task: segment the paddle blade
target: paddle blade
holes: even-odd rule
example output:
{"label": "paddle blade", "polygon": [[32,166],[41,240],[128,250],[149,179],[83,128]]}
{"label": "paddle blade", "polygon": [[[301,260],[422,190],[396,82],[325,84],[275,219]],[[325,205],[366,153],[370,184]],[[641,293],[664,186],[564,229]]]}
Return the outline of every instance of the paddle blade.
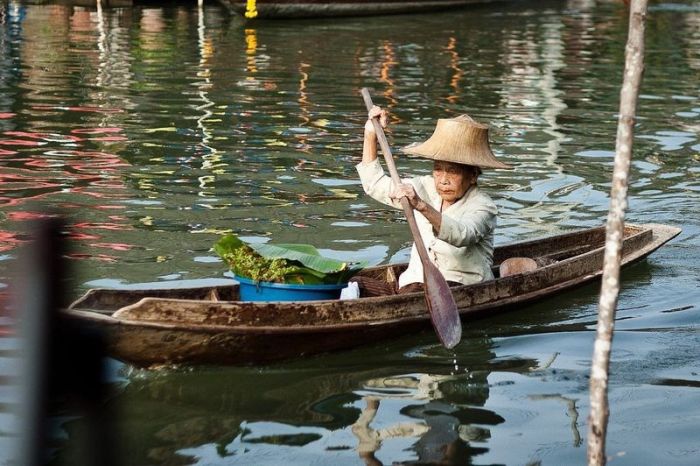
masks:
{"label": "paddle blade", "polygon": [[440,272],[432,263],[428,262],[424,267],[424,282],[425,298],[434,328],[441,342],[447,349],[451,349],[460,342],[462,330],[461,323],[458,310],[451,291],[446,281]]}

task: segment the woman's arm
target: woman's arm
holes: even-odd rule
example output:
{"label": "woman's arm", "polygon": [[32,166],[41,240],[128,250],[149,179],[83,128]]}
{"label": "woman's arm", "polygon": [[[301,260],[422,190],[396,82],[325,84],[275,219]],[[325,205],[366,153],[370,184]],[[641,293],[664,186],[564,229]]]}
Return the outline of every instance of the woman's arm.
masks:
{"label": "woman's arm", "polygon": [[479,242],[484,238],[492,234],[496,224],[497,210],[496,206],[490,202],[486,202],[462,214],[458,219],[446,215],[443,219],[442,226],[436,237],[441,240],[458,247],[464,247],[472,245]]}
{"label": "woman's arm", "polygon": [[389,196],[393,190],[393,184],[391,178],[385,174],[377,157],[377,138],[373,123],[372,118],[379,117],[381,126],[386,127],[387,121],[387,112],[383,110],[378,106],[374,106],[368,113],[368,118],[364,127],[364,136],[362,162],[356,166],[364,191],[373,198],[378,201],[394,208],[401,208],[400,204]]}
{"label": "woman's arm", "polygon": [[368,118],[365,124],[364,131],[363,156],[361,161],[366,165],[377,159],[377,138],[372,119],[378,117],[382,127],[386,128],[388,119],[388,115],[386,111],[377,106],[373,106],[371,110],[368,113]]}
{"label": "woman's arm", "polygon": [[[390,199],[395,200],[395,206],[399,206],[400,198],[406,196],[413,208],[419,212],[428,219],[436,233],[440,231],[442,217],[441,213],[425,202],[417,195],[413,186],[408,183],[403,183],[389,193]],[[377,159],[377,138],[372,119],[378,116],[383,129],[387,126],[388,115],[386,111],[375,105],[368,113],[368,119],[365,124],[364,132],[363,155],[363,164],[369,164],[373,162]]]}
{"label": "woman's arm", "polygon": [[[397,188],[392,190],[393,184],[382,173],[380,177],[375,176],[370,178],[372,181],[365,186],[365,191],[381,202],[390,203],[395,207],[400,208],[400,198],[406,196],[413,208],[426,217],[433,227],[436,233],[440,230],[442,216],[439,212],[427,203],[422,200],[416,193],[413,185],[407,183],[403,183]],[[368,113],[368,119],[365,124],[364,133],[362,164],[368,165],[374,162],[377,158],[377,138],[372,119],[378,116],[383,129],[387,126],[388,115],[386,111],[375,105]],[[389,188],[388,199],[380,194],[384,191]],[[384,186],[382,190],[377,188],[378,185],[384,185],[386,183],[390,186]]]}

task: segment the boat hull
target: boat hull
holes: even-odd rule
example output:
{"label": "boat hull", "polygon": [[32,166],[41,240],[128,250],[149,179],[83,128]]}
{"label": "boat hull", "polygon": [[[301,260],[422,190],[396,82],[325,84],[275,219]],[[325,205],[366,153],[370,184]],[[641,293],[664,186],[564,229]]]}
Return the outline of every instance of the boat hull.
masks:
{"label": "boat hull", "polygon": [[[367,16],[410,13],[431,12],[476,5],[507,1],[507,0],[390,0],[383,1],[351,0],[336,1],[326,0],[277,0],[273,1],[263,0],[256,0],[256,18],[285,19],[299,18]],[[247,8],[247,1],[233,0],[219,0],[220,3],[233,13],[244,16]]]}
{"label": "boat hull", "polygon": [[[129,292],[98,290],[77,301],[65,312],[71,317],[104,330],[109,336],[111,356],[137,366],[152,366],[178,364],[222,364],[231,365],[264,364],[286,359],[351,348],[428,328],[431,324],[422,293],[349,300],[314,301],[291,303],[276,302],[262,303],[192,299],[178,299],[176,290],[171,297],[150,298],[145,290],[135,297]],[[533,271],[472,285],[453,287],[452,291],[463,322],[514,309],[599,278],[602,272],[605,232],[603,227],[557,237],[544,241],[530,241],[497,248],[495,254],[496,264],[508,257],[526,256],[549,257],[552,262]],[[627,226],[622,250],[622,265],[626,266],[645,257],[678,234],[680,229],[661,225]],[[377,267],[362,272],[372,275],[396,276],[388,267]],[[226,287],[213,295],[228,299],[235,295],[235,287]],[[86,310],[99,306],[100,300],[106,300],[109,314]],[[114,314],[113,309],[122,305]]]}

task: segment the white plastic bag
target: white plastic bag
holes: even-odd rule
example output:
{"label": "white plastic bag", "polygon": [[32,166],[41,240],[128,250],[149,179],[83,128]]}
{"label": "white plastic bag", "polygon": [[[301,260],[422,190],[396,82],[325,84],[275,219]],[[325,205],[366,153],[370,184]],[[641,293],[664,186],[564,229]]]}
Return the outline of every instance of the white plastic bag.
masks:
{"label": "white plastic bag", "polygon": [[360,292],[358,284],[355,282],[349,282],[347,287],[343,288],[340,295],[340,300],[356,299],[360,297]]}

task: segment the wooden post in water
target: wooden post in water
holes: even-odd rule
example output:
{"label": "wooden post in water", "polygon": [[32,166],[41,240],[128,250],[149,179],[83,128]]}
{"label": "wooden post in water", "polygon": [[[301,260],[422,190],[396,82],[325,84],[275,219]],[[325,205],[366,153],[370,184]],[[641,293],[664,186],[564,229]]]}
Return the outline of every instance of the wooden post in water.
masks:
{"label": "wooden post in water", "polygon": [[614,326],[614,321],[620,285],[619,281],[622,243],[624,230],[624,219],[627,203],[628,178],[632,152],[633,133],[638,95],[644,67],[644,43],[647,0],[632,0],[630,6],[628,39],[626,46],[623,83],[620,95],[620,104],[610,205],[606,228],[605,251],[596,338],[594,346],[590,384],[590,406],[588,437],[588,465],[606,465],[605,449],[606,433],[609,413],[607,393],[609,364]]}

